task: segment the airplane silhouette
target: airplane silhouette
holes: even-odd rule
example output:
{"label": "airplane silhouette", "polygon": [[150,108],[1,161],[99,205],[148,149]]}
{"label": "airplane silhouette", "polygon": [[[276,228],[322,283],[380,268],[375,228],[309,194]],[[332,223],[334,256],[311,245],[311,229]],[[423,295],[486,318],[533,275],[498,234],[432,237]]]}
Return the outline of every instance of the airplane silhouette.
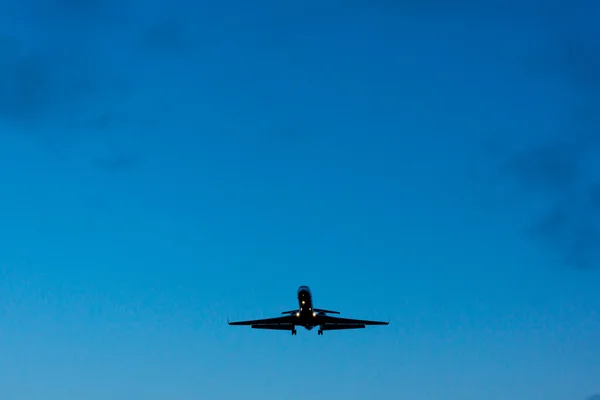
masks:
{"label": "airplane silhouette", "polygon": [[314,327],[319,326],[318,335],[323,335],[323,331],[328,330],[340,330],[364,328],[368,325],[388,325],[390,322],[373,321],[334,317],[326,314],[340,314],[339,312],[322,309],[313,308],[312,295],[309,286],[299,286],[297,294],[299,309],[281,312],[287,316],[264,319],[234,322],[228,322],[229,325],[249,325],[255,329],[286,330],[291,331],[292,335],[296,335],[296,326],[300,326],[311,331]]}

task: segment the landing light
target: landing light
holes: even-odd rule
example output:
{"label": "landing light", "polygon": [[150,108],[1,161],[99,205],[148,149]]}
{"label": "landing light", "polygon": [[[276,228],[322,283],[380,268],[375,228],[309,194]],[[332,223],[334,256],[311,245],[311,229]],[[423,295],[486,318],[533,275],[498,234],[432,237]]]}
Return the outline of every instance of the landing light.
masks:
{"label": "landing light", "polygon": [[299,311],[298,313],[297,311],[296,316],[299,317],[300,315]]}
{"label": "landing light", "polygon": [[317,314],[315,313],[317,312],[313,312],[313,317],[316,317]]}

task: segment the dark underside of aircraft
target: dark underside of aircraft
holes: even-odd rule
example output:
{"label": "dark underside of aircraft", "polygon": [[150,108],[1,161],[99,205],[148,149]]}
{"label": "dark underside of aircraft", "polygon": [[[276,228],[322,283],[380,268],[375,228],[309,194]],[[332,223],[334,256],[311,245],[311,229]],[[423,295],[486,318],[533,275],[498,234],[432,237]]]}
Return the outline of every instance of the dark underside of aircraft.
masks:
{"label": "dark underside of aircraft", "polygon": [[322,309],[313,308],[312,294],[308,286],[300,286],[297,293],[299,309],[295,310],[285,311],[281,313],[285,316],[265,319],[233,322],[228,321],[229,325],[242,326],[250,326],[255,329],[284,330],[291,331],[292,335],[297,335],[296,326],[304,327],[307,331],[319,326],[318,335],[322,335],[325,330],[338,330],[357,329],[364,328],[368,325],[388,325],[389,322],[374,321],[334,317],[327,314],[340,314],[339,312]]}

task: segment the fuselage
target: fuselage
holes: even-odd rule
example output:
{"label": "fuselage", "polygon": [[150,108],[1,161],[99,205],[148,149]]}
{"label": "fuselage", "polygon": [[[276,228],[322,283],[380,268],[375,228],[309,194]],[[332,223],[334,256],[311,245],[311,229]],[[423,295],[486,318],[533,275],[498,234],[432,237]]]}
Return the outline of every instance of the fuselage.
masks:
{"label": "fuselage", "polygon": [[300,286],[298,289],[298,300],[299,310],[297,315],[298,319],[298,326],[302,326],[307,329],[310,330],[317,325],[315,319],[316,313],[314,312],[312,295],[309,286]]}

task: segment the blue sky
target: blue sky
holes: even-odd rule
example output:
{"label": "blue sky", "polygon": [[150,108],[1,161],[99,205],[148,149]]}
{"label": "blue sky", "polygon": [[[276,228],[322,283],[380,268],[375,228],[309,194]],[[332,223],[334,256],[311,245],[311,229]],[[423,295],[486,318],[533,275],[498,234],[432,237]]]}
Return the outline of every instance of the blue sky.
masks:
{"label": "blue sky", "polygon": [[[0,3],[0,383],[2,398],[13,400],[128,399],[338,398],[425,399],[584,399],[600,391],[600,297],[596,289],[600,273],[600,121],[595,113],[600,103],[600,49],[596,41],[599,6],[589,2],[462,2],[460,7],[433,0],[406,5],[389,2],[188,2],[86,2],[30,0]],[[298,335],[228,326],[225,321],[274,316],[295,306],[299,285],[310,285],[317,307],[338,310],[349,317],[391,320],[390,326],[318,335],[299,329]]]}

